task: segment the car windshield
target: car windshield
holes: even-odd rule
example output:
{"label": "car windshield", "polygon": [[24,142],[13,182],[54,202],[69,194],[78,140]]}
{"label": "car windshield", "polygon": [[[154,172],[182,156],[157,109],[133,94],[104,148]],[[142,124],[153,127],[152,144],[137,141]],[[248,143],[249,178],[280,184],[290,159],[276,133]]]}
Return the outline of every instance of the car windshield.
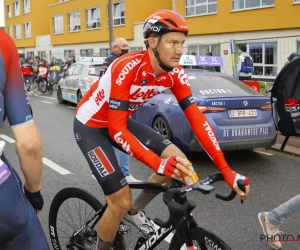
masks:
{"label": "car windshield", "polygon": [[210,74],[203,75],[197,74],[197,71],[187,71],[189,82],[193,93],[209,98],[212,97],[226,97],[249,96],[261,96],[261,94],[249,87],[243,83],[237,80],[232,77],[220,74],[220,75],[215,74],[209,75]]}

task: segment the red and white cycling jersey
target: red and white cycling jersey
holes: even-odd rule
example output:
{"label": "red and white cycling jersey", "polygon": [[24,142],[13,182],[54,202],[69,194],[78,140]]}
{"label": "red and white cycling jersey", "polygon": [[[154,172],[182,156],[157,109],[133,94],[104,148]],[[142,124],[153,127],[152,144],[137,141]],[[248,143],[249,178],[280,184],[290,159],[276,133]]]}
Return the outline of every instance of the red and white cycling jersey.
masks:
{"label": "red and white cycling jersey", "polygon": [[150,59],[147,49],[146,51],[129,53],[115,60],[109,67],[103,77],[90,88],[77,106],[76,117],[79,121],[88,126],[96,128],[108,128],[110,136],[126,151],[147,165],[153,168],[161,163],[161,158],[138,141],[130,132],[127,128],[127,119],[144,103],[156,95],[168,88],[170,88],[184,112],[196,136],[214,162],[220,170],[228,167],[211,126],[206,118],[194,102],[187,76],[184,69],[180,66],[174,68],[172,72],[166,72],[158,76],[154,76],[154,71],[151,65]]}
{"label": "red and white cycling jersey", "polygon": [[49,72],[49,70],[47,66],[44,66],[42,65],[38,67],[38,76],[42,78],[47,78],[47,76]]}

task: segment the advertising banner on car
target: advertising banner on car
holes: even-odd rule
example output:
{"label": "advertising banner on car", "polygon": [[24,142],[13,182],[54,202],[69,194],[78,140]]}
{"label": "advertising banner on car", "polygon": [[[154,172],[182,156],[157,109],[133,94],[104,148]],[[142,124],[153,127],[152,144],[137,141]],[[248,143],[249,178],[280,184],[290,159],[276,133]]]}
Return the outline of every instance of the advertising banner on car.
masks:
{"label": "advertising banner on car", "polygon": [[222,66],[224,65],[223,60],[221,56],[202,56],[186,55],[182,55],[179,62],[180,65],[189,66]]}

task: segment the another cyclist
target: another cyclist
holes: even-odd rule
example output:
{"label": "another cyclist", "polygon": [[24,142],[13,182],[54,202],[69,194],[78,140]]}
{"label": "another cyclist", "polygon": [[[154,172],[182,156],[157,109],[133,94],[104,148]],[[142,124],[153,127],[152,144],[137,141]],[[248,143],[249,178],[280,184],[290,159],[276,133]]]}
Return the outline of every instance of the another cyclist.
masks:
{"label": "another cyclist", "polygon": [[34,90],[38,88],[40,82],[46,80],[44,81],[48,81],[47,78],[50,71],[49,72],[49,68],[48,68],[43,60],[41,60],[39,61],[39,65],[36,69],[35,72],[36,78],[33,86],[33,90],[31,91],[36,94]]}
{"label": "another cyclist", "polygon": [[[145,22],[143,32],[147,51],[128,53],[117,59],[110,65],[101,80],[94,84],[81,100],[77,107],[74,123],[74,133],[77,142],[87,160],[92,171],[105,193],[108,206],[99,223],[98,238],[98,249],[107,250],[111,248],[120,222],[130,209],[132,213],[128,216],[130,221],[145,232],[154,230],[144,213],[133,214],[133,210],[142,211],[151,200],[155,197],[156,193],[147,193],[143,191],[132,206],[131,192],[119,166],[111,145],[116,147],[133,156],[162,176],[153,174],[148,181],[159,183],[170,182],[170,178],[181,178],[181,172],[189,175],[189,164],[185,156],[176,146],[152,129],[129,118],[142,104],[166,89],[171,89],[188,120],[195,134],[224,177],[228,185],[236,190],[242,198],[246,198],[250,192],[248,178],[236,173],[230,169],[224,157],[210,123],[199,109],[194,101],[186,73],[178,63],[183,52],[183,44],[189,29],[185,20],[180,14],[169,10],[160,10],[153,13]],[[246,193],[242,192],[237,186],[237,180],[244,179],[246,186]]]}
{"label": "another cyclist", "polygon": [[6,158],[3,153],[5,142],[0,140],[0,241],[0,250],[18,250],[22,249],[41,250],[49,250],[46,238],[35,211],[41,211],[44,202],[41,193],[42,155],[40,135],[38,130],[33,121],[32,116],[25,92],[22,74],[19,64],[19,56],[15,44],[9,35],[0,29],[0,126],[2,126],[2,120],[5,108],[6,114],[16,141],[16,150],[25,180],[24,188],[18,175]]}
{"label": "another cyclist", "polygon": [[34,73],[33,62],[33,58],[26,58],[25,63],[21,65],[21,70],[23,75],[24,81],[24,83],[27,79],[30,83],[28,89],[26,89],[28,93],[32,93],[31,91],[32,85],[33,87],[34,78],[33,71]]}

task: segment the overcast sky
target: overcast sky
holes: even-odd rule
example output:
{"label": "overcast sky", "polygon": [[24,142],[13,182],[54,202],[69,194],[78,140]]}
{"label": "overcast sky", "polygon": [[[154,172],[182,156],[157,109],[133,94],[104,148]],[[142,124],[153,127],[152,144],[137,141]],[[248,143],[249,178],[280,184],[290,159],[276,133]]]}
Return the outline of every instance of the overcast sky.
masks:
{"label": "overcast sky", "polygon": [[4,26],[4,0],[0,0],[0,26]]}

